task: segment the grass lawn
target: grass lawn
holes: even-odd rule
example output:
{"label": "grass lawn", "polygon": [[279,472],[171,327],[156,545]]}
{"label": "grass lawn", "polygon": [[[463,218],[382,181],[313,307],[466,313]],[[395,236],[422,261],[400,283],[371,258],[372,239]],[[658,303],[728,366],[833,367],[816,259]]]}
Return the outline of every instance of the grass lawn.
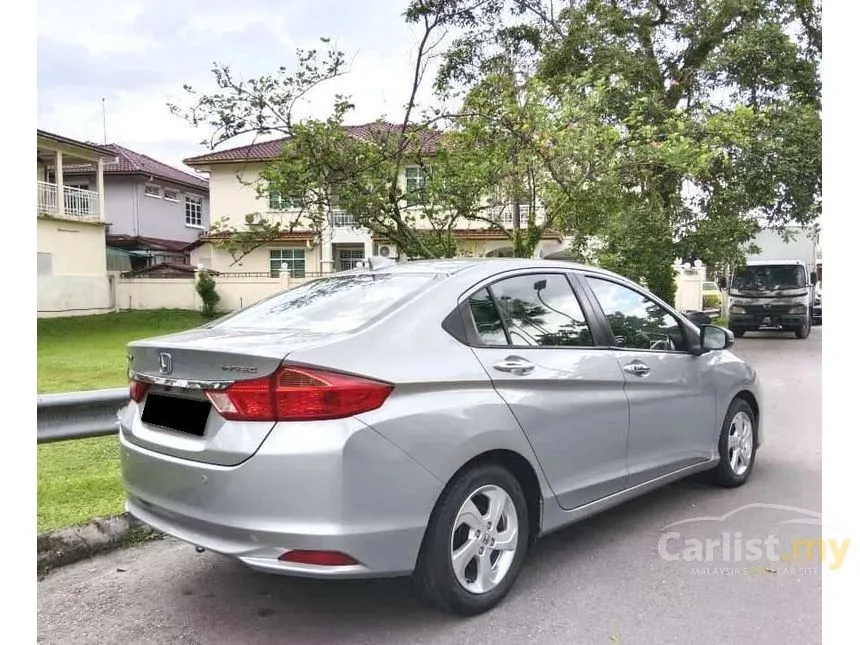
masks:
{"label": "grass lawn", "polygon": [[[126,384],[126,344],[132,340],[184,330],[205,322],[199,313],[180,310],[155,310],[127,312],[89,317],[38,319],[38,393],[122,387]],[[39,532],[85,523],[92,518],[115,515],[123,511],[123,493],[120,482],[118,441],[115,436],[39,445],[37,449],[38,469],[38,507],[37,528]]]}
{"label": "grass lawn", "polygon": [[68,318],[43,318],[37,320],[37,347],[38,393],[76,391],[124,386],[127,382],[126,345],[133,340],[181,331],[201,324],[205,321],[199,313],[185,310],[152,310],[123,312],[103,315]]}
{"label": "grass lawn", "polygon": [[117,437],[111,436],[38,445],[38,490],[37,532],[41,532],[85,523],[94,517],[108,517],[122,513],[124,497],[119,474],[119,446]]}

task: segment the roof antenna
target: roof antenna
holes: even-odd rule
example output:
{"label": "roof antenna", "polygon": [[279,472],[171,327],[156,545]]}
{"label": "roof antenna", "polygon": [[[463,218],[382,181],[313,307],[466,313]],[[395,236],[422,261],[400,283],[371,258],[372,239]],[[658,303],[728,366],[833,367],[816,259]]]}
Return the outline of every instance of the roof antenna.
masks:
{"label": "roof antenna", "polygon": [[107,144],[106,125],[106,113],[105,100],[103,96],[101,100],[102,102],[103,124],[103,144]]}

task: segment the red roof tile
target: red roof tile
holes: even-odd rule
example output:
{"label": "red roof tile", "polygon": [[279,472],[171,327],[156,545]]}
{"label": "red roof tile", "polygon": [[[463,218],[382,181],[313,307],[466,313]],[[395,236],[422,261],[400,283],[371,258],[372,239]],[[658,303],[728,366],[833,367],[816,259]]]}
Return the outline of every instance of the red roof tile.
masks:
{"label": "red roof tile", "polygon": [[118,234],[116,235],[106,235],[106,242],[108,246],[127,249],[131,248],[144,247],[155,250],[162,250],[172,252],[183,252],[188,245],[188,241],[174,240],[137,236],[132,236],[124,234]]}
{"label": "red roof tile", "polygon": [[[116,156],[116,162],[106,163],[103,170],[106,175],[115,174],[131,174],[151,176],[162,181],[167,181],[203,190],[208,190],[208,181],[204,178],[178,169],[158,161],[148,156],[115,144],[107,144],[101,147],[112,151]],[[77,165],[64,167],[64,174],[68,175],[81,174],[87,174],[93,172],[93,165]]]}
{"label": "red roof tile", "polygon": [[[189,166],[248,161],[269,161],[275,159],[281,154],[286,137],[277,139],[226,149],[188,158],[183,161]],[[350,126],[345,126],[348,135],[357,139],[370,140],[376,137],[397,134],[402,126],[395,124],[383,122],[374,122],[365,124]],[[437,147],[441,133],[436,130],[428,129],[418,130],[416,126],[411,126],[419,135],[420,152],[424,154],[431,154]]]}

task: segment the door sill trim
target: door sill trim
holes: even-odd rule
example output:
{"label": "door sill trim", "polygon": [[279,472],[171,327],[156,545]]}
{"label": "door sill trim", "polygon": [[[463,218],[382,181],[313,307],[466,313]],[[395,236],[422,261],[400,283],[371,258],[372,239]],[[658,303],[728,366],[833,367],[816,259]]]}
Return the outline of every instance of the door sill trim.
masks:
{"label": "door sill trim", "polygon": [[631,487],[569,510],[556,507],[551,517],[545,512],[543,526],[539,536],[543,536],[587,517],[591,516],[662,487],[672,482],[709,469],[719,464],[719,456],[714,458],[700,462],[654,478]]}

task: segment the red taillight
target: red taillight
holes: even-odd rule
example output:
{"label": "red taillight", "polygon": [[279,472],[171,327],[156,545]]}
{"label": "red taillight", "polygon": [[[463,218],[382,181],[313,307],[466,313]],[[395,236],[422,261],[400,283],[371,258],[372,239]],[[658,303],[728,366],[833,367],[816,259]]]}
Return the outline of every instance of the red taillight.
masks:
{"label": "red taillight", "polygon": [[139,402],[143,399],[149,387],[149,384],[132,378],[129,383],[129,396],[132,401]]}
{"label": "red taillight", "polygon": [[333,566],[347,566],[359,564],[351,557],[343,553],[335,551],[303,550],[293,550],[285,553],[278,558],[281,561],[314,565]]}
{"label": "red taillight", "polygon": [[296,367],[284,367],[270,377],[237,382],[222,391],[208,391],[207,396],[221,415],[227,420],[258,421],[290,421],[338,419],[369,411],[380,407],[394,388],[390,384],[359,377],[312,368]]}

